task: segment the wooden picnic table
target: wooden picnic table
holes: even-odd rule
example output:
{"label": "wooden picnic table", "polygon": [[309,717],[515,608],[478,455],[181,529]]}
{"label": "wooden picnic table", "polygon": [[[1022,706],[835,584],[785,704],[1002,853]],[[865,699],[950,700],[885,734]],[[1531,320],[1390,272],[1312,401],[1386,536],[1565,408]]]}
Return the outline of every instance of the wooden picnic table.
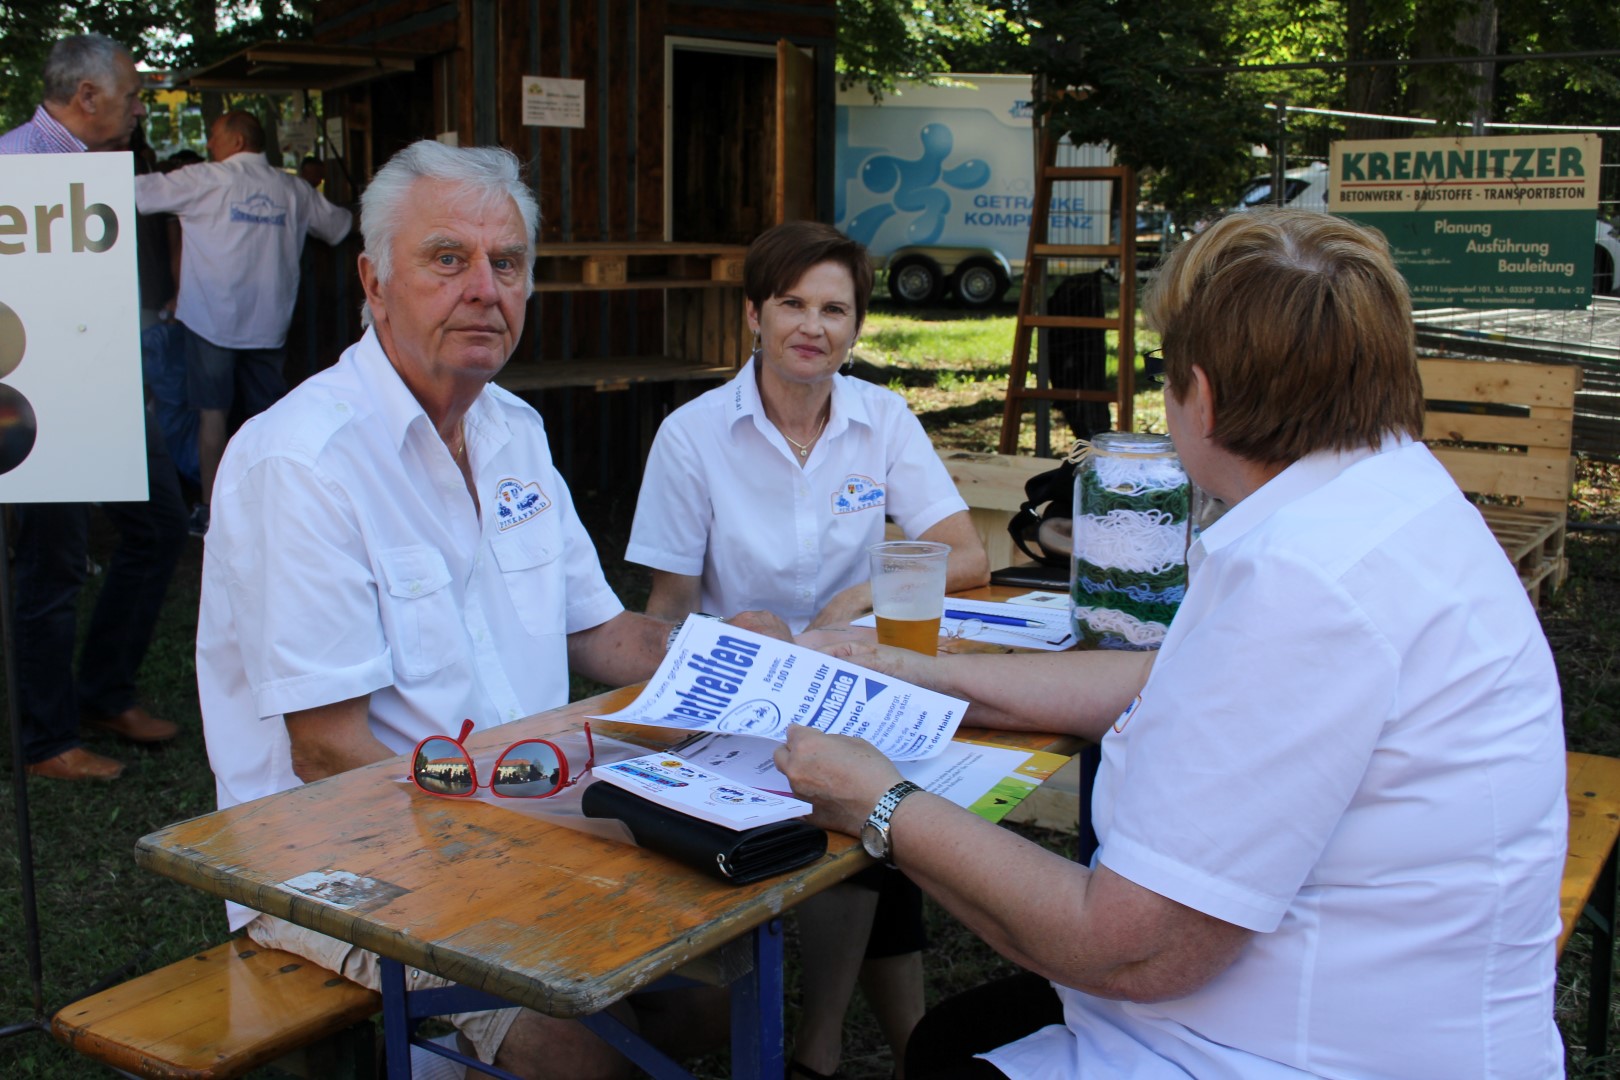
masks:
{"label": "wooden picnic table", "polygon": [[[386,960],[409,965],[552,1016],[584,1018],[684,967],[708,983],[744,982],[733,1013],[733,1068],[737,1075],[781,1075],[781,915],[795,905],[872,864],[853,838],[832,833],[825,859],[753,886],[731,886],[647,850],[575,831],[525,810],[429,795],[404,781],[409,765],[401,756],[168,827],[138,841],[135,861],[147,870],[374,951]],[[474,757],[488,757],[518,740],[579,731],[586,717],[623,708],[640,689],[631,686],[473,734],[467,744]],[[1034,750],[1073,752],[1077,741],[1061,736],[964,729],[960,736]],[[592,722],[594,732],[652,748],[670,747],[690,731]],[[403,1012],[391,1016],[388,982],[383,985],[392,1075],[404,1043]],[[964,595],[992,599],[1019,591],[986,589]]]}

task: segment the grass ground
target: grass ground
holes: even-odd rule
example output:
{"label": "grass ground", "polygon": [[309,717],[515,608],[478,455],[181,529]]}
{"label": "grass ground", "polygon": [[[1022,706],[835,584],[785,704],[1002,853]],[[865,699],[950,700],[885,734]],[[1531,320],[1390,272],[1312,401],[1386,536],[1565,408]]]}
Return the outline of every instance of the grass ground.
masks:
{"label": "grass ground", "polygon": [[[192,662],[201,544],[193,540],[177,572],[142,682],[152,711],[180,722],[184,734],[165,749],[132,748],[92,735],[90,746],[127,762],[126,776],[110,786],[31,781],[32,835],[43,940],[44,1007],[47,1012],[81,996],[102,979],[117,979],[169,963],[225,938],[220,904],[203,894],[136,869],[131,854],[135,839],[162,826],[212,810],[214,794],[201,736]],[[904,392],[940,447],[985,450],[997,444],[1012,334],[1008,313],[972,318],[948,311],[908,317],[879,308],[870,317],[860,350],[860,374]],[[1570,748],[1620,756],[1620,532],[1571,532],[1569,585],[1543,610],[1543,623],[1559,661]],[[34,1016],[18,889],[17,830],[9,808],[0,810],[0,951],[0,1026]],[[929,997],[932,1001],[992,978],[1010,968],[940,910],[930,905]],[[606,499],[581,491],[580,504],[617,590],[632,607],[646,596],[646,574],[621,562],[633,505],[626,498]],[[1583,1057],[1586,937],[1578,934],[1562,965],[1558,1002],[1574,1077],[1605,1077],[1620,1074],[1620,1058],[1589,1062]],[[88,1063],[39,1033],[0,1040],[0,1077],[60,1079],[99,1075]],[[1609,524],[1620,522],[1620,468],[1583,464],[1571,516]],[[855,1078],[888,1078],[893,1067],[877,1029],[859,1003],[851,1010],[844,1073]],[[1157,394],[1147,392],[1137,399],[1138,428],[1164,429]],[[0,769],[0,803],[12,803],[8,749]],[[1030,831],[1033,838],[1063,851],[1068,837]],[[1034,422],[1026,419],[1021,442],[1034,446]],[[708,1064],[705,1075],[725,1076],[724,1060]],[[109,537],[97,534],[97,551],[104,559]],[[1620,1046],[1620,1025],[1611,1024],[1611,1042]]]}

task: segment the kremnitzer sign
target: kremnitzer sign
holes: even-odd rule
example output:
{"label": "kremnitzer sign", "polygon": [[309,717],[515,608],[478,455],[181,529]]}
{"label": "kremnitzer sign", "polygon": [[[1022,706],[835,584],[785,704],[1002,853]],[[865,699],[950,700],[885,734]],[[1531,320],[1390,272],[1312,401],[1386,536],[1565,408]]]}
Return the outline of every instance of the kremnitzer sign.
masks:
{"label": "kremnitzer sign", "polygon": [[1601,141],[1591,135],[1336,142],[1332,145],[1329,210],[1383,231],[1411,288],[1414,306],[1582,308],[1589,306]]}

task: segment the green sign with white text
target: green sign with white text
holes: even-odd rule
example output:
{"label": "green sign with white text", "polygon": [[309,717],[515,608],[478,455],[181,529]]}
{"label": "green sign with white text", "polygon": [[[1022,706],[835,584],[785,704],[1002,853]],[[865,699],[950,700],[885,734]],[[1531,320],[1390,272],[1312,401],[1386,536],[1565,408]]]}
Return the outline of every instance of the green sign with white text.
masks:
{"label": "green sign with white text", "polygon": [[1329,210],[1383,232],[1408,283],[1415,307],[1505,307],[1577,309],[1589,307],[1601,143],[1592,135],[1335,142],[1331,151]]}

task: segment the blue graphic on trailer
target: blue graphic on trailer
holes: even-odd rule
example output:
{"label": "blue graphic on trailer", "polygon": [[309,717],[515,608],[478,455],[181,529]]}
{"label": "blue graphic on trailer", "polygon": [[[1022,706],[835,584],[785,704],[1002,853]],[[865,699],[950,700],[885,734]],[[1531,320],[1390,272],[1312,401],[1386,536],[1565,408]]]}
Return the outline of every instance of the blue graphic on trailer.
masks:
{"label": "blue graphic on trailer", "polygon": [[836,220],[844,221],[848,210],[847,184],[858,182],[865,192],[890,196],[889,201],[867,206],[848,221],[844,231],[853,239],[870,246],[881,227],[898,213],[914,215],[905,226],[905,245],[934,245],[944,231],[954,202],[948,189],[971,191],[984,187],[991,180],[992,168],[984,160],[973,158],[947,168],[944,163],[952,156],[956,141],[951,126],[940,122],[927,123],[915,134],[920,156],[907,158],[878,147],[848,146],[848,108],[839,108],[837,125],[839,174],[835,197]]}

